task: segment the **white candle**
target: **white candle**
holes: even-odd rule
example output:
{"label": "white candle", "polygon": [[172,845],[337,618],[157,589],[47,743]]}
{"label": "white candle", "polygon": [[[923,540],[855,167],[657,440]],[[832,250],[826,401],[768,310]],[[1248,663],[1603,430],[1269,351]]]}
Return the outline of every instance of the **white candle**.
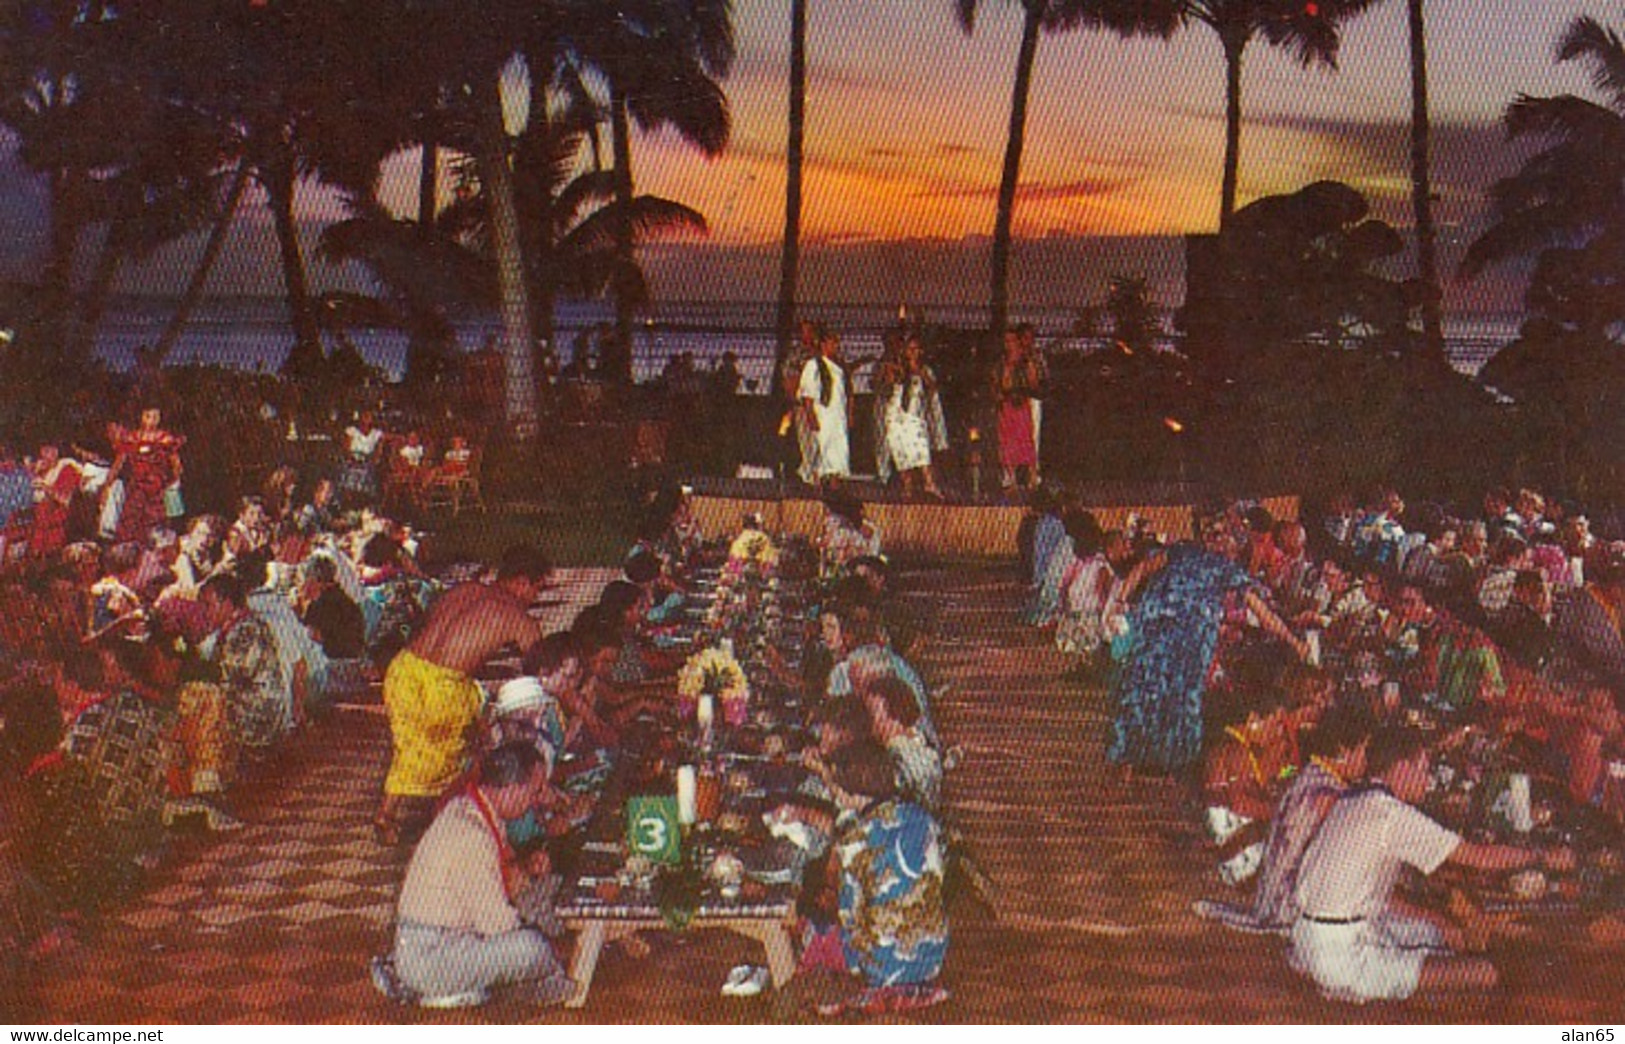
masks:
{"label": "white candle", "polygon": [[694,766],[685,765],[678,768],[676,779],[676,792],[679,824],[684,825],[695,824],[697,816],[696,793],[696,771]]}
{"label": "white candle", "polygon": [[1583,587],[1585,583],[1584,576],[1584,561],[1583,557],[1575,556],[1570,560],[1571,578],[1571,582],[1575,588]]}
{"label": "white candle", "polygon": [[699,730],[703,736],[709,736],[713,727],[715,710],[715,698],[709,694],[702,694],[698,699],[696,710],[696,722]]}
{"label": "white candle", "polygon": [[1509,779],[1509,799],[1508,816],[1510,824],[1514,830],[1520,833],[1528,833],[1533,828],[1530,782],[1530,776],[1522,773],[1513,773]]}
{"label": "white candle", "polygon": [[1308,630],[1305,635],[1305,641],[1307,649],[1307,662],[1310,667],[1319,667],[1321,663],[1321,653],[1320,632],[1316,630]]}

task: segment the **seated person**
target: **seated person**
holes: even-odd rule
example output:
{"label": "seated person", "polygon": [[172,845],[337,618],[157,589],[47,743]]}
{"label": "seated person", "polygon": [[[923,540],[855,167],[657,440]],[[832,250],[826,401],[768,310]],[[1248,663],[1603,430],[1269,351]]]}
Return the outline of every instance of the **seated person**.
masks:
{"label": "seated person", "polygon": [[1529,545],[1520,537],[1512,533],[1505,533],[1490,548],[1488,568],[1477,589],[1477,603],[1483,620],[1494,622],[1506,608],[1511,599],[1513,585],[1518,572],[1533,567],[1533,556]]}
{"label": "seated person", "polygon": [[39,759],[25,771],[37,800],[41,826],[49,835],[20,839],[21,855],[41,888],[30,900],[87,912],[114,899],[107,891],[131,883],[137,866],[150,860],[160,839],[160,816],[164,794],[164,716],[161,710],[125,685],[123,675],[109,669],[113,658],[105,641],[97,648],[78,648],[63,663],[64,679],[77,691],[70,694],[59,686],[58,695],[77,705],[66,718],[59,758]]}
{"label": "seated person", "polygon": [[899,792],[906,799],[933,813],[938,809],[943,773],[941,753],[919,728],[921,717],[918,703],[910,686],[896,675],[885,674],[867,678],[857,694],[870,716],[869,735],[886,749],[895,766]]}
{"label": "seated person", "polygon": [[422,487],[429,473],[426,457],[427,449],[420,431],[412,428],[392,450],[388,458],[389,463],[385,475],[391,497],[415,495]]}
{"label": "seated person", "polygon": [[365,657],[365,621],[359,605],[348,596],[338,584],[338,565],[332,556],[317,554],[308,559],[304,567],[304,583],[299,600],[303,607],[301,615],[304,625],[329,658],[338,661],[357,661]]}
{"label": "seated person", "polygon": [[943,899],[944,843],[939,826],[927,811],[900,794],[889,756],[873,743],[859,743],[835,755],[830,786],[843,817],[834,844],[840,868],[839,911],[840,938],[848,969],[861,978],[865,986],[854,998],[818,1009],[824,1015],[852,1012],[878,1014],[928,1006],[947,1000],[948,993],[937,983],[948,948],[949,926]]}
{"label": "seated person", "polygon": [[572,793],[595,791],[607,776],[608,767],[621,746],[622,729],[611,717],[609,693],[614,691],[608,679],[622,646],[619,631],[604,621],[601,613],[591,606],[578,615],[569,633],[579,665],[571,682],[555,693],[566,721],[566,742],[556,774],[561,786]]}
{"label": "seated person", "polygon": [[1536,570],[1520,570],[1515,577],[1509,604],[1496,621],[1492,631],[1500,647],[1511,661],[1531,671],[1540,672],[1551,662],[1555,640],[1552,628],[1552,588],[1544,574]]}
{"label": "seated person", "polygon": [[1203,762],[1202,783],[1209,836],[1220,852],[1219,875],[1227,885],[1238,886],[1251,878],[1259,868],[1273,811],[1288,781],[1299,769],[1298,731],[1320,708],[1308,695],[1319,691],[1300,684],[1292,689],[1269,687],[1253,697],[1244,721],[1224,727],[1209,743]]}
{"label": "seated person", "polygon": [[293,520],[293,529],[308,541],[321,535],[333,532],[338,523],[339,515],[336,487],[331,479],[324,477],[316,480],[312,488],[310,500],[297,511]]}
{"label": "seated person", "polygon": [[1365,708],[1347,703],[1331,708],[1302,739],[1302,753],[1309,759],[1281,796],[1271,816],[1251,904],[1243,907],[1200,900],[1195,907],[1197,913],[1243,931],[1287,934],[1298,916],[1296,885],[1302,856],[1334,802],[1364,773],[1366,751],[1376,722]]}
{"label": "seated person", "polygon": [[[552,786],[551,779],[563,739],[563,726],[557,701],[537,677],[522,675],[504,683],[487,711],[485,726],[487,748],[494,749],[511,742],[524,742],[534,747],[541,756],[549,783],[539,792],[536,804],[525,814],[507,823],[507,836],[516,847],[547,835],[552,828],[550,811],[562,804],[563,796]],[[559,833],[568,825],[560,824]]]}
{"label": "seated person", "polygon": [[514,741],[487,753],[469,785],[444,805],[413,853],[400,889],[395,944],[392,956],[373,958],[373,983],[392,1000],[433,1008],[467,1007],[484,1003],[494,986],[524,982],[531,1000],[542,1005],[560,1004],[574,996],[577,985],[564,974],[545,935],[524,924],[510,897],[509,870],[513,855],[502,826],[529,811],[546,785],[544,760],[534,745]]}
{"label": "seated person", "polygon": [[623,563],[622,578],[638,586],[647,596],[649,604],[648,617],[651,622],[661,624],[669,622],[669,617],[682,607],[683,601],[682,589],[676,580],[668,575],[661,559],[655,551],[640,544],[633,548]]}
{"label": "seated person", "polygon": [[270,545],[274,535],[264,502],[258,496],[248,496],[241,499],[238,515],[228,530],[224,539],[225,558],[234,559],[256,552],[266,550]]}
{"label": "seated person", "polygon": [[1296,894],[1300,913],[1292,928],[1289,961],[1293,969],[1313,979],[1328,999],[1363,1003],[1373,1000],[1405,1000],[1419,989],[1490,989],[1498,983],[1497,970],[1486,959],[1445,952],[1460,934],[1413,909],[1397,907],[1393,893],[1403,865],[1427,875],[1448,863],[1480,871],[1503,872],[1543,866],[1562,871],[1574,867],[1573,853],[1565,849],[1547,850],[1466,842],[1413,807],[1429,787],[1430,758],[1423,735],[1415,729],[1388,727],[1373,736],[1366,759],[1371,786],[1352,789],[1336,801],[1304,856],[1299,870]]}
{"label": "seated person", "polygon": [[144,632],[146,615],[144,605],[136,586],[136,576],[141,566],[142,550],[138,544],[132,542],[114,545],[103,556],[103,576],[90,587],[91,615],[86,633],[90,641],[110,633],[123,638],[133,638]]}
{"label": "seated person", "polygon": [[653,672],[648,649],[639,632],[648,604],[644,590],[626,578],[610,581],[601,594],[598,606],[607,620],[613,621],[623,639],[623,645],[610,676],[617,685],[635,685],[648,681]]}
{"label": "seated person", "polygon": [[930,714],[928,693],[924,682],[914,668],[882,641],[873,609],[869,606],[844,602],[823,606],[823,622],[826,643],[839,647],[838,660],[828,674],[825,695],[830,698],[844,697],[857,691],[867,678],[894,675],[904,680],[914,694],[920,711],[919,730],[934,745],[940,745],[940,739]]}
{"label": "seated person", "polygon": [[574,692],[584,679],[583,662],[575,635],[567,630],[547,635],[524,655],[520,680],[535,681],[535,689],[528,686],[516,691],[526,697],[511,709],[514,713],[502,715],[511,727],[550,745],[555,755],[563,750],[567,742],[581,727],[564,712],[563,704],[566,694]]}
{"label": "seated person", "polygon": [[1409,690],[1416,693],[1431,694],[1436,705],[1451,712],[1466,712],[1480,705],[1493,705],[1506,694],[1507,686],[1498,650],[1483,632],[1429,606],[1419,586],[1413,581],[1402,581],[1395,602],[1395,615],[1403,626],[1416,629],[1418,649],[1409,674]]}
{"label": "seated person", "polygon": [[223,689],[231,736],[238,749],[263,752],[281,740],[295,721],[293,692],[270,627],[249,608],[243,585],[232,573],[216,575],[204,583],[199,596],[200,606],[210,623],[211,632],[203,650]]}
{"label": "seated person", "polygon": [[1080,528],[1072,533],[1074,555],[1060,581],[1056,644],[1062,651],[1079,658],[1078,673],[1084,673],[1104,663],[1105,649],[1123,625],[1114,596],[1118,586],[1118,570],[1126,559],[1128,546],[1120,533],[1087,532]]}
{"label": "seated person", "polygon": [[825,497],[826,514],[824,526],[816,541],[821,557],[823,574],[827,577],[843,575],[850,562],[864,556],[878,556],[881,552],[881,537],[873,523],[865,520],[862,502],[854,494],[836,490]]}
{"label": "seated person", "polygon": [[[324,650],[300,619],[287,592],[277,583],[284,575],[278,565],[266,562],[262,553],[240,559],[238,576],[245,580],[245,604],[270,630],[290,693],[292,720],[295,725],[303,725],[309,711],[326,709],[327,696],[320,686],[329,674],[329,660]],[[255,586],[255,578],[266,581]]]}
{"label": "seated person", "polygon": [[244,826],[232,813],[225,797],[233,775],[224,691],[220,685],[201,680],[206,666],[179,647],[174,636],[156,631],[144,643],[117,642],[114,656],[107,661],[108,676],[118,678],[117,686],[134,693],[154,707],[173,712],[166,715],[166,799],[161,813],[166,827],[188,817],[200,817],[209,830],[224,833]]}
{"label": "seated person", "polygon": [[473,453],[466,437],[462,435],[453,435],[437,470],[437,478],[452,478],[467,475],[471,469]]}
{"label": "seated person", "polygon": [[880,622],[883,639],[888,646],[905,658],[911,655],[923,626],[917,614],[907,603],[893,595],[890,585],[889,570],[886,560],[878,556],[862,556],[849,563],[849,573],[861,582],[867,593],[867,601],[876,608]]}

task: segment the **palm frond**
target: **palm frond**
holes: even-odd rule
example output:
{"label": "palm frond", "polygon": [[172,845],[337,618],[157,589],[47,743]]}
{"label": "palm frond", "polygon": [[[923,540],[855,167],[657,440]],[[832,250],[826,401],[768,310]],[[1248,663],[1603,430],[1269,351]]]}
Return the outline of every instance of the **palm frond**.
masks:
{"label": "palm frond", "polygon": [[1580,59],[1588,66],[1593,85],[1599,90],[1607,93],[1615,107],[1625,105],[1625,42],[1617,31],[1602,24],[1590,16],[1582,16],[1570,23],[1557,44],[1557,59],[1562,62]]}
{"label": "palm frond", "polygon": [[616,192],[616,176],[613,171],[593,171],[589,170],[572,179],[558,194],[552,208],[556,227],[566,229],[576,224],[579,215],[591,204],[606,204],[613,200]]}
{"label": "palm frond", "polygon": [[1625,117],[1597,103],[1575,95],[1562,95],[1550,97],[1519,95],[1508,107],[1502,122],[1510,139],[1531,136],[1579,140],[1595,136],[1612,139],[1625,136]]}
{"label": "palm frond", "polygon": [[691,62],[678,61],[650,62],[628,86],[628,106],[633,117],[643,129],[650,131],[668,124],[686,141],[711,157],[719,155],[726,147],[731,132],[731,118],[727,96],[719,85]]}
{"label": "palm frond", "polygon": [[1071,31],[1076,29],[1109,31],[1123,37],[1150,36],[1167,39],[1185,22],[1186,5],[1180,0],[1055,0],[1046,15],[1043,28],[1053,32]]}
{"label": "palm frond", "polygon": [[634,240],[642,242],[668,235],[683,234],[705,234],[709,231],[706,219],[697,211],[680,203],[659,197],[646,195],[635,197],[623,212],[622,205],[613,203],[600,208],[584,219],[561,240],[561,252],[576,251],[587,253],[614,246],[616,233],[624,220],[630,223]]}

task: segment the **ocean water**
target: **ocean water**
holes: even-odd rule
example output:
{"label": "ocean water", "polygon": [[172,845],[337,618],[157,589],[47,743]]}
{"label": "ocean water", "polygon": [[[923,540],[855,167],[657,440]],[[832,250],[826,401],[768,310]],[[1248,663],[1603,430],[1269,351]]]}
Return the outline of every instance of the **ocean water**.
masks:
{"label": "ocean water", "polygon": [[[705,368],[730,351],[736,355],[748,389],[762,394],[769,384],[774,354],[775,304],[690,302],[663,305],[638,323],[634,348],[634,378],[642,383],[656,378],[672,358],[687,351]],[[171,364],[225,365],[252,371],[276,371],[285,360],[292,338],[284,304],[276,299],[222,299],[207,302],[194,313],[171,355]],[[846,356],[859,363],[879,357],[882,335],[897,324],[900,315],[961,328],[975,327],[986,320],[983,308],[908,306],[889,308],[862,305],[811,303],[801,306],[800,316],[831,325],[841,335]],[[157,300],[124,303],[108,311],[95,345],[98,358],[117,371],[131,370],[138,350],[157,341],[172,313],[173,303]],[[1453,365],[1462,373],[1472,375],[1498,350],[1517,336],[1515,316],[1469,316],[1447,320],[1446,338]],[[613,310],[606,302],[566,303],[559,308],[555,348],[562,364],[568,365],[597,325],[613,322]],[[366,361],[394,381],[402,378],[408,338],[400,330],[354,328],[347,335]],[[1091,339],[1071,336],[1077,313],[1071,309],[1014,309],[1012,320],[1033,323],[1041,343],[1056,349],[1089,347]],[[496,335],[499,323],[494,316],[462,318],[454,323],[460,347],[475,351]],[[860,365],[857,382],[861,390],[867,375]],[[329,334],[329,348],[339,343]]]}

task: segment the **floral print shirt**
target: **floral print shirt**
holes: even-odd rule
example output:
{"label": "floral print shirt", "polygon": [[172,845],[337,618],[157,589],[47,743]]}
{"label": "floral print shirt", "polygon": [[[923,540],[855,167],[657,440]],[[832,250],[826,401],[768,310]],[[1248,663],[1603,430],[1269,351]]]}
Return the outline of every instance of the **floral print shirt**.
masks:
{"label": "floral print shirt", "polygon": [[944,846],[940,829],[929,813],[918,805],[895,800],[873,805],[844,829],[835,843],[840,866],[839,913],[842,947],[849,969],[861,974],[871,987],[932,982],[940,973],[948,946],[949,930],[943,894],[944,874]]}
{"label": "floral print shirt", "polygon": [[257,748],[269,747],[281,738],[291,723],[291,692],[272,633],[266,623],[249,613],[217,637],[213,656],[226,690],[228,714],[234,739],[242,746]]}

